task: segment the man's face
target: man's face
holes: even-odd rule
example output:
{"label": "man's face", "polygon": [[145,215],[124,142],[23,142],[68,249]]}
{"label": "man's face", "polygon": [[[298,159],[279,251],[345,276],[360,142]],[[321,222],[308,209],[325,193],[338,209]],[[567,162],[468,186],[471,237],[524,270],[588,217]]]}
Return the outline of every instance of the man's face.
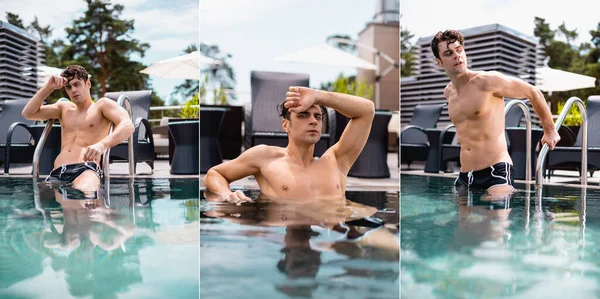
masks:
{"label": "man's face", "polygon": [[83,102],[86,98],[90,97],[90,88],[91,84],[89,80],[85,81],[76,77],[67,82],[67,83],[64,87],[70,99],[74,103],[79,103]]}
{"label": "man's face", "polygon": [[282,123],[284,130],[287,132],[290,139],[294,139],[315,145],[320,140],[323,121],[323,115],[319,106],[313,105],[306,111],[298,113],[290,112],[290,120],[284,119]]}
{"label": "man's face", "polygon": [[466,71],[467,67],[467,61],[466,54],[462,45],[457,41],[449,44],[445,41],[439,43],[439,52],[440,59],[436,59],[436,64],[444,69],[448,74],[452,74],[456,75]]}

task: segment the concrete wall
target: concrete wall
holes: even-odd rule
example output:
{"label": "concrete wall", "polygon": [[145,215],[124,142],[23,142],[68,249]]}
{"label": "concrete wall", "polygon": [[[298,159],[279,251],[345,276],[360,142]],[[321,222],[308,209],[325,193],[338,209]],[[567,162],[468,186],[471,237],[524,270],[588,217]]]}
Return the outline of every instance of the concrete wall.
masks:
{"label": "concrete wall", "polygon": [[[389,56],[394,60],[399,62],[400,56],[399,44],[400,32],[399,24],[389,23],[390,24],[374,23],[368,23],[365,29],[359,33],[359,42],[373,47],[381,51]],[[380,91],[380,104],[379,109],[395,111],[399,111],[399,68],[393,68],[393,70],[381,78]],[[375,71],[358,69],[357,74],[357,80],[362,81],[375,85]],[[371,51],[358,47],[358,53],[360,57],[375,64],[375,54]],[[380,58],[380,70],[383,72],[387,67],[391,65],[387,60]],[[371,100],[375,101],[375,87]]]}

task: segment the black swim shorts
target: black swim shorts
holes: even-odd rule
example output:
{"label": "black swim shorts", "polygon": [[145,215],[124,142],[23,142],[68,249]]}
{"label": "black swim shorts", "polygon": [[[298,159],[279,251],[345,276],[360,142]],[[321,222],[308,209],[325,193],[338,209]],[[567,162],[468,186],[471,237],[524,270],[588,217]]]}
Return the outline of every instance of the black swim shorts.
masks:
{"label": "black swim shorts", "polygon": [[487,168],[475,171],[465,172],[461,172],[455,181],[455,186],[464,188],[473,189],[487,190],[491,187],[495,186],[506,185],[514,186],[514,167],[509,163],[505,162],[501,162]]}
{"label": "black swim shorts", "polygon": [[46,181],[53,181],[66,182],[70,183],[74,180],[85,171],[91,170],[95,172],[99,179],[102,179],[102,172],[98,166],[95,162],[84,162],[82,163],[68,164],[64,164],[61,166],[54,169],[46,179]]}

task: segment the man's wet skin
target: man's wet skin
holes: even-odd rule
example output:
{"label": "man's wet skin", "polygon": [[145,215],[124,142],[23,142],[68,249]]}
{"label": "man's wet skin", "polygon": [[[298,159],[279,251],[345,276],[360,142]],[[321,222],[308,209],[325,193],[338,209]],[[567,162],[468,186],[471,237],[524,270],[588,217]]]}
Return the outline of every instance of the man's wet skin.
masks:
{"label": "man's wet skin", "polygon": [[[330,228],[344,222],[360,219],[374,215],[378,211],[373,207],[363,205],[349,201],[343,198],[331,199],[312,199],[306,200],[273,198],[261,197],[252,203],[244,203],[239,206],[228,202],[221,202],[220,197],[210,192],[204,192],[208,201],[213,201],[212,206],[214,210],[204,213],[210,217],[215,217],[224,218],[236,223],[253,225],[270,226],[311,225],[319,225]],[[259,218],[259,224],[255,221]]]}
{"label": "man's wet skin", "polygon": [[371,217],[377,213],[376,208],[356,203],[343,198],[324,200],[306,200],[292,199],[260,198],[255,201],[238,205],[226,202],[221,202],[217,195],[205,192],[207,200],[215,200],[211,204],[213,210],[205,212],[206,216],[224,219],[233,223],[255,226],[268,226],[287,227],[288,230],[295,229],[309,228],[314,225],[335,231],[345,236],[345,240],[319,244],[322,250],[332,250],[350,256],[357,256],[356,246],[374,248],[379,253],[369,255],[377,258],[397,260],[399,256],[399,239],[386,228],[380,225],[379,227],[350,225],[347,223]]}
{"label": "man's wet skin", "polygon": [[510,224],[509,217],[512,210],[511,205],[511,200],[512,194],[503,197],[501,196],[482,193],[473,194],[473,192],[468,192],[471,194],[465,194],[457,196],[458,214],[458,226],[456,231],[454,244],[458,247],[473,246],[478,246],[481,242],[490,241],[501,243],[505,242],[503,238],[507,232]]}

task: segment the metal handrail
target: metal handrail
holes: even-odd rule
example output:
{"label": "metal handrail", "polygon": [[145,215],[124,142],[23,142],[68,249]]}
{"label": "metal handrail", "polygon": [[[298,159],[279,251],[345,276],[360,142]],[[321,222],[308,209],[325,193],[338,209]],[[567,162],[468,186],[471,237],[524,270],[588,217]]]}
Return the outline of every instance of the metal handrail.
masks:
{"label": "metal handrail", "polygon": [[[587,129],[587,113],[583,101],[577,97],[571,97],[566,103],[555,124],[555,130],[558,130],[562,124],[571,106],[575,103],[577,104],[582,118],[581,132],[582,134],[582,147],[581,170],[581,183],[583,186],[587,185],[587,136],[588,138]],[[541,187],[543,184],[543,177],[544,161],[548,152],[549,148],[547,144],[544,144],[539,154],[536,166],[536,187]]]}
{"label": "metal handrail", "polygon": [[[48,120],[46,125],[35,148],[34,155],[32,161],[32,174],[33,178],[39,178],[39,162],[44,145],[52,127],[55,121],[54,117],[53,119]],[[56,102],[65,101],[70,101],[65,98],[61,98]]]}
{"label": "metal handrail", "polygon": [[529,182],[531,181],[531,118],[529,109],[523,101],[519,100],[512,100],[506,104],[504,112],[506,115],[514,105],[518,105],[522,109],[525,116],[526,124],[526,181]]}
{"label": "metal handrail", "polygon": [[[134,170],[134,166],[135,160],[134,162],[133,139],[133,135],[128,136],[128,148],[129,176],[132,177],[135,175]],[[123,107],[128,113],[130,119],[132,119],[131,103],[128,97],[124,94],[119,96],[117,103],[118,105]],[[104,154],[103,165],[104,178],[107,180],[110,178],[109,159],[110,155],[110,148],[108,148]],[[111,124],[109,131],[109,134],[112,133],[115,124]]]}

